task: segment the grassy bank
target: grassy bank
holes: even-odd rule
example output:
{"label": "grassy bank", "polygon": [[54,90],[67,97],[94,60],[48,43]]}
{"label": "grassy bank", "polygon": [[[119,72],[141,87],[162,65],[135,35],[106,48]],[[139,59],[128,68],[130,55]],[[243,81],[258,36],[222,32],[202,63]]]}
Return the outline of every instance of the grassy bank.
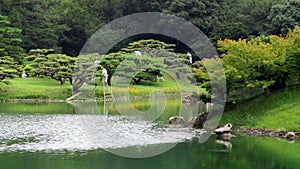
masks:
{"label": "grassy bank", "polygon": [[[23,99],[56,99],[63,100],[71,96],[72,96],[72,86],[68,83],[61,86],[59,82],[49,78],[15,78],[13,79],[8,79],[9,85],[3,84],[5,83],[0,83],[0,100]],[[166,80],[154,83],[148,83],[140,85],[130,85],[130,87],[125,87],[113,88],[114,92],[114,95],[118,96],[118,94],[122,95],[122,93],[129,91],[130,96],[147,96],[152,92],[157,89],[162,91],[166,94],[179,94],[179,89],[175,81],[173,81],[170,77],[166,77]],[[96,88],[95,93],[96,96],[100,101],[103,97],[103,86],[100,82]],[[106,88],[106,91],[110,88]]]}
{"label": "grassy bank", "polygon": [[295,87],[287,89],[282,89],[272,92],[272,94],[269,98],[263,95],[256,98],[252,100],[243,102],[233,106],[229,107],[223,115],[221,123],[226,123],[231,122],[235,126],[240,126],[246,128],[274,129],[277,130],[300,131],[300,87]]}
{"label": "grassy bank", "polygon": [[12,79],[8,79],[8,80],[10,84],[6,85],[2,83],[0,83],[0,100],[19,99],[64,99],[70,97],[72,94],[72,89],[71,85],[68,84],[64,85],[60,85],[59,82],[52,79],[46,78],[16,78]]}
{"label": "grassy bank", "polygon": [[[270,97],[267,97],[263,95],[249,101],[249,100],[226,108],[226,111],[223,115],[221,122],[223,124],[230,122],[235,126],[240,126],[246,128],[254,128],[296,131],[300,131],[300,87],[295,88],[283,89],[274,91]],[[55,99],[64,100],[72,95],[72,88],[70,84],[60,85],[56,80],[45,78],[27,78],[25,79],[19,78],[10,79],[10,85],[0,84],[0,100],[19,99]],[[166,94],[178,94],[179,89],[175,82],[168,78],[163,82],[159,82],[151,84],[133,85],[127,88],[116,88],[115,91],[121,93],[129,90],[130,96],[145,96],[150,94],[153,90],[158,89],[162,91]],[[96,96],[101,100],[103,96],[103,89],[100,84],[96,89]]]}

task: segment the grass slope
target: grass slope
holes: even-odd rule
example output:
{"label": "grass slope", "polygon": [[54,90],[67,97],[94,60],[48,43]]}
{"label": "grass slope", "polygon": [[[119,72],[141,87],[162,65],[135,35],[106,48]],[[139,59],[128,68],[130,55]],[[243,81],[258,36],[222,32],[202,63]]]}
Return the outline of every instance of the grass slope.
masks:
{"label": "grass slope", "polygon": [[64,99],[70,97],[72,94],[72,88],[70,84],[62,85],[61,86],[59,82],[52,79],[46,78],[15,78],[13,79],[8,79],[8,80],[10,84],[6,85],[2,83],[0,83],[0,100],[17,99]]}
{"label": "grass slope", "polygon": [[263,95],[256,98],[252,100],[237,104],[227,109],[222,118],[221,123],[226,123],[230,122],[237,126],[241,126],[245,128],[251,128],[272,129],[281,130],[296,131],[300,131],[300,87],[294,87],[287,89],[281,89],[273,92],[271,96],[267,97]]}
{"label": "grass slope", "polygon": [[[72,86],[67,81],[65,85],[60,85],[59,82],[49,78],[35,78],[32,77],[28,78],[20,78],[8,79],[9,85],[3,84],[5,83],[0,83],[0,100],[21,99],[65,99],[72,96]],[[165,81],[161,81],[153,83],[145,83],[138,85],[133,84],[128,87],[113,87],[114,93],[115,96],[122,95],[122,93],[129,91],[130,96],[147,96],[155,90],[159,90],[166,94],[177,94],[184,90],[188,91],[190,88],[180,89],[180,91],[176,82],[169,76],[165,76]],[[103,87],[102,83],[98,79],[97,86],[95,92],[96,97],[100,100],[103,98]],[[107,86],[105,89],[108,90]]]}

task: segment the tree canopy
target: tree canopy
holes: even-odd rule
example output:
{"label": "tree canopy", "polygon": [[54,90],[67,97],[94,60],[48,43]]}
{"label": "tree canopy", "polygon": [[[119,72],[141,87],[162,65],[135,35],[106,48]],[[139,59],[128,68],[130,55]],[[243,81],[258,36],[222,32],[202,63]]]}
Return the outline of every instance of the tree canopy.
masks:
{"label": "tree canopy", "polygon": [[21,38],[21,34],[22,30],[17,28],[11,27],[10,21],[9,21],[7,16],[4,16],[0,14],[0,56],[9,56],[13,58],[17,61],[21,62],[21,58],[23,50],[20,46],[21,42],[22,42]]}
{"label": "tree canopy", "polygon": [[293,27],[296,25],[300,26],[300,0],[287,0],[282,4],[277,4],[272,7],[270,12],[268,18],[270,21],[270,26],[269,24],[270,29],[270,33],[275,34],[284,34],[284,35],[288,33],[288,29]]}
{"label": "tree canopy", "polygon": [[8,56],[0,56],[0,82],[3,82],[7,84],[9,83],[6,81],[2,81],[6,78],[11,78],[18,77],[20,74],[21,70],[17,63],[17,62],[14,61],[14,59]]}
{"label": "tree canopy", "polygon": [[[74,56],[78,55],[81,48],[89,37],[99,28],[105,24],[113,20],[126,15],[141,12],[163,12],[181,17],[191,22],[201,29],[216,45],[218,40],[226,38],[231,39],[245,38],[249,39],[256,36],[273,34],[278,35],[283,33],[287,33],[287,29],[299,24],[299,0],[192,0],[188,1],[180,0],[125,0],[123,1],[115,0],[28,0],[24,1],[18,0],[13,1],[7,0],[0,0],[0,13],[8,17],[12,27],[22,29],[21,39],[24,41],[20,45],[28,53],[30,49],[45,48],[49,48],[53,49],[57,52],[61,52],[70,56]],[[184,51],[185,47],[174,41],[172,43],[177,44],[177,50]],[[168,37],[164,37],[158,36],[160,41],[170,42]],[[134,38],[129,38],[128,41],[131,42],[139,40]],[[126,47],[124,43],[121,48]]]}
{"label": "tree canopy", "polygon": [[299,82],[299,58],[300,54],[299,47],[299,39],[300,37],[298,25],[293,30],[289,30],[287,36],[283,37],[274,35],[268,36],[260,36],[250,40],[245,39],[233,40],[226,39],[218,41],[219,50],[223,52],[221,58],[205,59],[200,62],[199,67],[194,69],[195,76],[199,84],[209,90],[210,86],[210,78],[205,69],[204,65],[212,63],[216,59],[220,59],[222,62],[226,76],[228,94],[229,93],[239,89],[250,89],[252,88],[261,89],[265,91],[268,96],[270,93],[270,88],[280,88],[292,83]]}
{"label": "tree canopy", "polygon": [[30,53],[33,54],[26,57],[26,58],[29,63],[26,65],[25,70],[28,72],[30,76],[42,76],[49,77],[60,82],[60,84],[64,84],[66,82],[65,81],[69,80],[72,85],[72,80],[73,70],[75,66],[75,64],[76,58],[71,57],[64,54],[57,54],[53,53],[54,49],[37,49],[35,50],[31,50]]}

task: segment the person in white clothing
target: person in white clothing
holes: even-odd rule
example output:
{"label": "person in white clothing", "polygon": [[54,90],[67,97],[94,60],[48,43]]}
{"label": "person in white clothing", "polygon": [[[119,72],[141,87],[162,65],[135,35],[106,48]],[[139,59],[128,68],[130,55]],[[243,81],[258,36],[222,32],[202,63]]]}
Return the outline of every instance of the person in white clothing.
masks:
{"label": "person in white clothing", "polygon": [[192,65],[192,56],[190,52],[188,52],[187,55],[189,58],[189,64]]}
{"label": "person in white clothing", "polygon": [[95,67],[98,67],[98,64],[101,62],[97,59],[94,61]]}
{"label": "person in white clothing", "polygon": [[142,53],[139,51],[134,51],[134,54],[138,57],[142,56]]}
{"label": "person in white clothing", "polygon": [[24,70],[21,76],[23,78],[27,78],[27,75],[25,71]]}
{"label": "person in white clothing", "polygon": [[106,68],[102,67],[102,74],[104,77],[105,86],[106,85],[108,85],[108,74]]}

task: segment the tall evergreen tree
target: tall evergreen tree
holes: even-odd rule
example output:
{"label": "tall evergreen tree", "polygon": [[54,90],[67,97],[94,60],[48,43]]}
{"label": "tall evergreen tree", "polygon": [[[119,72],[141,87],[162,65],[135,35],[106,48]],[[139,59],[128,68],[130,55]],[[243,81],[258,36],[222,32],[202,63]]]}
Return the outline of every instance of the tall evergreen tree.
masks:
{"label": "tall evergreen tree", "polygon": [[271,10],[269,15],[268,18],[270,21],[269,29],[269,33],[274,34],[286,34],[288,33],[288,29],[292,29],[293,27],[297,25],[299,26],[300,24],[300,0],[287,0],[282,4],[274,5]]}
{"label": "tall evergreen tree", "polygon": [[59,38],[63,31],[63,30],[67,29],[64,24],[57,22],[61,14],[57,13],[51,13],[53,9],[59,5],[58,1],[54,0],[35,0],[21,1],[23,0],[8,1],[2,0],[0,9],[1,13],[8,16],[13,26],[22,29],[22,37],[21,35],[23,41],[21,46],[25,49],[27,53],[30,49],[41,48],[53,48],[59,51],[58,42],[59,44]]}
{"label": "tall evergreen tree", "polygon": [[22,42],[21,38],[21,34],[22,30],[17,28],[12,27],[9,25],[11,25],[9,21],[7,16],[0,15],[0,56],[9,56],[20,62],[21,60],[21,55],[23,50],[20,46],[21,41]]}

